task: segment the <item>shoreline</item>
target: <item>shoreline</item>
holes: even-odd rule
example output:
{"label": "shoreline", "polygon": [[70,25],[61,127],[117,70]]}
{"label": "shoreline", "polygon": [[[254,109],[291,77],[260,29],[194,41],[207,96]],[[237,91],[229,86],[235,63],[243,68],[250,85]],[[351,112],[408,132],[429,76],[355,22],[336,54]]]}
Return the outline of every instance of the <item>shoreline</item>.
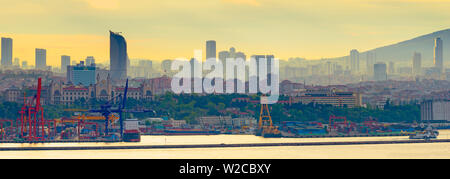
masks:
{"label": "shoreline", "polygon": [[289,143],[258,143],[236,144],[205,144],[183,145],[152,145],[130,146],[76,146],[54,147],[1,147],[0,151],[41,151],[48,150],[46,151],[57,150],[112,150],[135,149],[169,149],[192,148],[228,148],[251,147],[266,147],[289,146],[314,146],[337,145],[364,145],[387,144],[402,144],[425,143],[450,143],[450,139],[437,139],[428,141],[424,140],[408,140],[376,141],[365,141],[343,142],[311,142]]}
{"label": "shoreline", "polygon": [[[403,136],[408,136],[411,134],[355,134],[351,135],[302,135],[292,136],[272,137],[264,137],[267,138],[335,138],[354,137],[384,137]],[[141,136],[201,136],[220,135],[255,135],[253,134],[178,134],[180,135],[174,134],[170,135],[164,134],[141,134]]]}
{"label": "shoreline", "polygon": [[[34,144],[57,143],[118,143],[123,142],[125,141],[117,140],[109,140],[95,139],[93,140],[54,140],[32,141],[24,141],[6,140],[0,141],[0,144],[6,144],[4,143],[12,144],[16,143],[17,144]],[[386,137],[405,136],[409,136],[409,134],[357,134],[355,135],[311,135],[293,136],[271,137],[263,137],[266,138],[300,138],[298,139],[305,138],[340,138],[363,137]],[[143,134],[140,136],[204,136],[227,135],[254,135],[252,134],[212,134],[208,135],[204,134],[173,135],[155,134]]]}

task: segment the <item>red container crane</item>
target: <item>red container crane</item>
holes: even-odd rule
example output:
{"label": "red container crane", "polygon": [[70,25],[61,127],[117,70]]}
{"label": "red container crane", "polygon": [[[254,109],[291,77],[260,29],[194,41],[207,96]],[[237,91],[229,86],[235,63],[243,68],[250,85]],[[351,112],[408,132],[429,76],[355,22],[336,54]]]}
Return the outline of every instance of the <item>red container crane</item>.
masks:
{"label": "red container crane", "polygon": [[24,104],[19,113],[21,114],[21,118],[19,119],[20,123],[20,131],[21,137],[27,140],[31,141],[44,140],[45,138],[45,124],[46,122],[44,118],[44,110],[41,104],[41,99],[40,101],[41,93],[41,78],[38,78],[37,92],[35,96],[28,98],[24,96]]}

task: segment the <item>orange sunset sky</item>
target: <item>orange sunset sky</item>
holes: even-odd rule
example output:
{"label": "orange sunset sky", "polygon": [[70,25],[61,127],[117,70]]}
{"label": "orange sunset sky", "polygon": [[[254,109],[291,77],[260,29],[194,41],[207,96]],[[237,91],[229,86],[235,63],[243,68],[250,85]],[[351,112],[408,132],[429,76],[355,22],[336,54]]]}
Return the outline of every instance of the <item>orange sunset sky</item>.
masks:
{"label": "orange sunset sky", "polygon": [[29,65],[34,65],[34,48],[47,48],[47,65],[60,66],[60,55],[69,55],[76,61],[83,60],[87,56],[94,56],[99,63],[109,61],[109,38],[108,30],[123,32],[128,44],[128,52],[130,59],[149,59],[157,61],[182,57],[191,58],[195,49],[205,49],[205,40],[217,40],[217,51],[226,50],[232,46],[250,56],[254,54],[274,54],[277,58],[302,57],[313,59],[347,55],[352,48],[363,51],[409,39],[421,35],[448,28],[450,21],[450,0],[163,0],[15,0],[0,0],[0,36],[13,38],[13,56],[28,61]]}

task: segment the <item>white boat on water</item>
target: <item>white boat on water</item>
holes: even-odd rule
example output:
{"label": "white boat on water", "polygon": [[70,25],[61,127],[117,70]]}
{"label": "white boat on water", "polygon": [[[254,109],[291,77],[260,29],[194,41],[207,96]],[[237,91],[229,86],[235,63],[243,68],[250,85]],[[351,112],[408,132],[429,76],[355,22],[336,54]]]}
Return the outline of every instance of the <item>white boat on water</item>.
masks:
{"label": "white boat on water", "polygon": [[[410,136],[410,139],[436,139],[439,134],[438,130],[434,129],[430,123],[426,129],[425,127],[425,130],[418,132],[416,132],[416,134]],[[421,124],[421,126],[424,126],[424,124]]]}

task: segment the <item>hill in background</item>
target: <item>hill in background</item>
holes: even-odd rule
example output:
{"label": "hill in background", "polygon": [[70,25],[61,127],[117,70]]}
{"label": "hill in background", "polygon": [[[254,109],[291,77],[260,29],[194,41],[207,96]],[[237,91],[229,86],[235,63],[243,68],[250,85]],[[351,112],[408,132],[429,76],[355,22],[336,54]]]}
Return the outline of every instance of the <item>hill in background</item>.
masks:
{"label": "hill in background", "polygon": [[[422,59],[423,63],[433,63],[434,39],[440,37],[443,41],[443,45],[444,63],[450,56],[450,29],[445,30],[439,31],[429,34],[421,36],[408,40],[391,45],[386,46],[377,48],[369,51],[370,52],[375,52],[376,56],[377,62],[386,62],[390,61],[397,62],[412,62],[413,52],[418,52],[422,54]],[[360,59],[365,61],[367,52],[360,52]],[[343,56],[345,57],[332,58],[338,60],[342,60],[348,58],[348,56]]]}

